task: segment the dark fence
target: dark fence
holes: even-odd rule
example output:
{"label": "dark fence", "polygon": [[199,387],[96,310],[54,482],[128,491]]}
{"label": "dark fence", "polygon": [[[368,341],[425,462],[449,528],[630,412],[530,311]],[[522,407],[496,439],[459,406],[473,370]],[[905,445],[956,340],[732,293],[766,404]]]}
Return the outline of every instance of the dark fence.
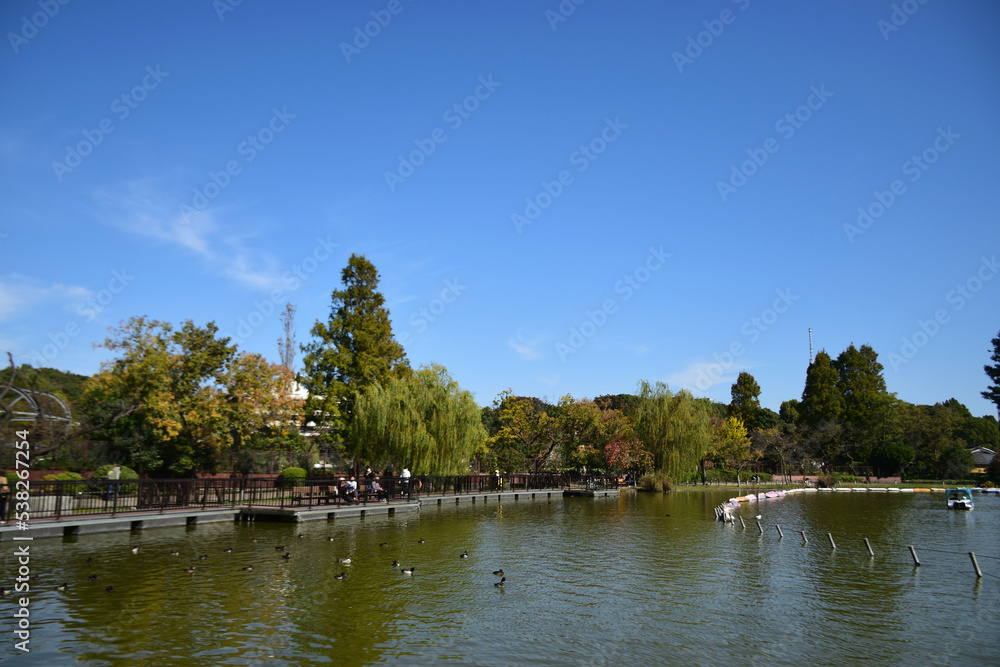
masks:
{"label": "dark fence", "polygon": [[408,502],[422,497],[567,488],[574,486],[589,488],[617,488],[618,478],[610,476],[581,476],[542,473],[536,474],[441,476],[416,476],[406,479],[397,477],[380,479],[381,490],[376,490],[364,479],[359,480],[356,494],[346,494],[340,477],[326,476],[295,481],[270,478],[105,480],[31,482],[26,499],[16,497],[17,487],[8,498],[4,519],[13,521],[46,520],[139,513],[261,507],[289,508],[308,508],[356,504]]}

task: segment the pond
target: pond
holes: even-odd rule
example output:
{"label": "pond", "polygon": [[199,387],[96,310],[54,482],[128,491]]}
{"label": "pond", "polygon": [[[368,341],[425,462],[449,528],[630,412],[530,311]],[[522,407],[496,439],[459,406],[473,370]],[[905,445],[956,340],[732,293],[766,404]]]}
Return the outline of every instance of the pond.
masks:
{"label": "pond", "polygon": [[[576,498],[424,507],[420,513],[299,524],[237,523],[33,541],[32,555],[31,650],[20,662],[36,664],[169,665],[426,664],[440,660],[483,665],[740,664],[997,664],[1000,635],[995,615],[1000,597],[1000,498],[977,496],[975,512],[946,511],[943,493],[813,493],[745,505],[738,511],[748,527],[715,523],[713,507],[735,493],[697,490],[664,495],[627,492],[612,498]],[[17,564],[9,541],[2,553],[3,580],[12,583]],[[975,551],[985,576],[977,580],[967,552]],[[10,595],[1,601],[5,618],[13,618],[14,601]],[[0,657],[18,656],[9,635]],[[914,546],[923,565],[915,568],[907,545]],[[503,568],[506,581],[501,588],[493,571]],[[870,557],[862,540],[868,537],[876,556]],[[763,534],[752,517],[759,513]]]}

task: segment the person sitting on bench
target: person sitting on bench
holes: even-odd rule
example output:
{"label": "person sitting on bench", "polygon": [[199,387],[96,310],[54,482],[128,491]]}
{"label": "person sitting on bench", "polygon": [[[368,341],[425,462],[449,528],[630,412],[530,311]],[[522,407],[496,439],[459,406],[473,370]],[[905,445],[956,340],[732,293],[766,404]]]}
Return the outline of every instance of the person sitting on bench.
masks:
{"label": "person sitting on bench", "polygon": [[371,494],[375,494],[376,499],[379,501],[387,501],[387,493],[381,486],[378,475],[375,475],[371,482],[368,485],[368,492]]}

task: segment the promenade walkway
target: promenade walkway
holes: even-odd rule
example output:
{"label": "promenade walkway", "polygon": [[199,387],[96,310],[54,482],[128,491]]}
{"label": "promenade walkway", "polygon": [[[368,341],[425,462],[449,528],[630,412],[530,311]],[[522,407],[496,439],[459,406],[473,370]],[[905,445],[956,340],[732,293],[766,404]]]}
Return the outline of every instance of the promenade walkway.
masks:
{"label": "promenade walkway", "polygon": [[391,515],[402,512],[419,512],[422,506],[468,503],[497,503],[561,498],[568,495],[598,497],[617,496],[618,489],[579,489],[554,486],[545,488],[524,488],[508,490],[479,490],[455,493],[425,493],[394,497],[385,502],[372,501],[355,504],[321,504],[302,494],[285,494],[278,503],[265,504],[259,501],[244,503],[226,501],[224,506],[203,505],[179,508],[161,507],[144,511],[131,504],[113,511],[30,518],[24,522],[13,521],[0,527],[0,542],[24,538],[38,539],[166,527],[179,527],[210,523],[252,521],[302,522]]}

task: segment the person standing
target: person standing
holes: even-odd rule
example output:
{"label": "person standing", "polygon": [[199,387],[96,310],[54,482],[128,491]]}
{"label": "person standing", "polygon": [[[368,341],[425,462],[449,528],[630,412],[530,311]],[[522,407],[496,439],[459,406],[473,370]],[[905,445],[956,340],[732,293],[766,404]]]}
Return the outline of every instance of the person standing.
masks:
{"label": "person standing", "polygon": [[0,524],[6,524],[7,509],[9,494],[9,487],[5,470],[0,468]]}
{"label": "person standing", "polygon": [[411,474],[407,467],[404,467],[400,475],[402,481],[403,487],[402,491],[403,495],[408,495],[409,493],[410,480]]}

